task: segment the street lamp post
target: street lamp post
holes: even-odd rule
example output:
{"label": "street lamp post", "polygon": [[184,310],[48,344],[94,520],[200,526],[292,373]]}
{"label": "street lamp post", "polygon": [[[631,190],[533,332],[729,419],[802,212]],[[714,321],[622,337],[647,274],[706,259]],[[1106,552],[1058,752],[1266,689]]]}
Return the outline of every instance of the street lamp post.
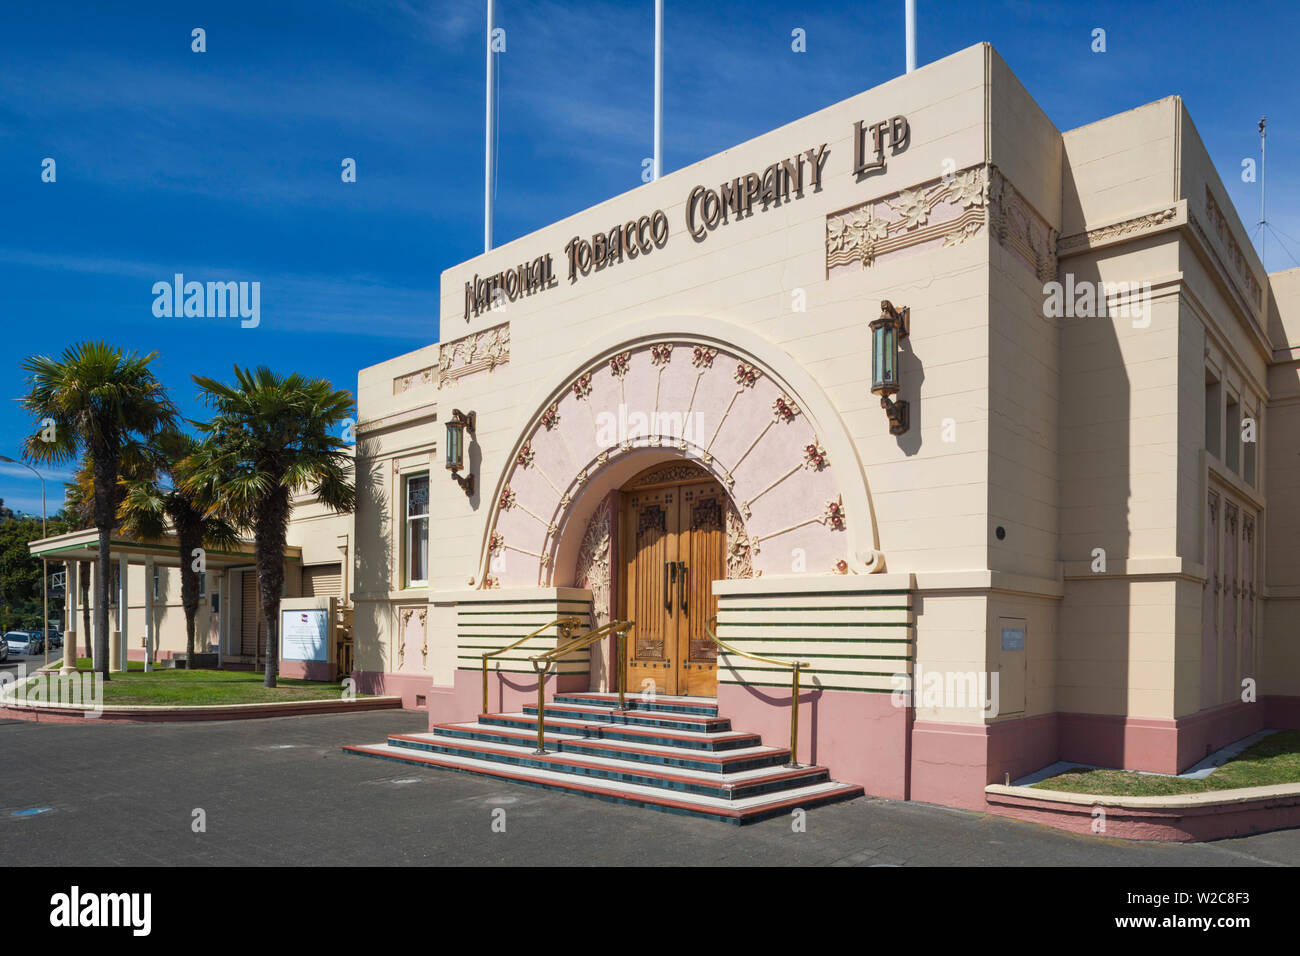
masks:
{"label": "street lamp post", "polygon": [[[42,582],[43,600],[43,642],[45,657],[45,664],[48,669],[49,663],[48,593],[48,574],[47,559],[42,557],[43,578]],[[33,472],[41,483],[42,497],[42,539],[47,536],[46,500],[45,483],[43,477],[33,466],[26,462],[0,455],[0,461],[24,466]]]}

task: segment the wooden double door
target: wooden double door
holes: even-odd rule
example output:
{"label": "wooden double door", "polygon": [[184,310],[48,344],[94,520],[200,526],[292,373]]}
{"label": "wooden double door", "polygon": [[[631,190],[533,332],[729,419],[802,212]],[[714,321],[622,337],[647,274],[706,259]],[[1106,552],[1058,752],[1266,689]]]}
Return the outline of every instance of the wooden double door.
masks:
{"label": "wooden double door", "polygon": [[628,643],[628,690],[636,694],[652,688],[661,695],[716,696],[716,647],[705,632],[705,622],[717,612],[717,600],[712,591],[712,581],[726,578],[726,495],[719,483],[709,480],[624,489],[621,506],[622,577],[620,616],[636,622]]}

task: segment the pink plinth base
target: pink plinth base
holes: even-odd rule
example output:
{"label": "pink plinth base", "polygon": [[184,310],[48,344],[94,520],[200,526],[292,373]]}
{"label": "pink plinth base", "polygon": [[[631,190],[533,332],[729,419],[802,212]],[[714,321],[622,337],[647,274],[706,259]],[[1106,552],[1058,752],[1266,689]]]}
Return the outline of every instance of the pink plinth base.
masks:
{"label": "pink plinth base", "polygon": [[331,662],[281,661],[278,673],[285,678],[311,680],[309,681],[332,681],[334,674],[334,666]]}
{"label": "pink plinth base", "polygon": [[1174,774],[1183,772],[1216,750],[1266,727],[1266,708],[1259,703],[1233,703],[1176,719],[1136,718],[1114,715],[1060,714],[1059,759],[1106,767]]}
{"label": "pink plinth base", "polygon": [[385,673],[354,670],[352,676],[356,682],[355,688],[358,692],[369,694],[401,696],[403,709],[423,710],[429,707],[433,698],[434,685],[431,676],[394,673]]}
{"label": "pink plinth base", "polygon": [[[429,701],[430,727],[437,723],[472,721],[482,712],[482,683],[481,672],[476,670],[456,670],[452,687],[440,686],[433,688]],[[531,674],[488,671],[488,713],[519,712],[526,705],[535,705],[537,697],[537,679]],[[545,696],[548,701],[557,693],[571,693],[589,690],[590,679],[587,674],[553,674],[546,679]]]}
{"label": "pink plinth base", "polygon": [[[147,658],[144,649],[128,649],[128,660],[142,662]],[[160,650],[154,654],[153,660],[156,661],[168,660],[180,653],[170,650]]]}
{"label": "pink plinth base", "polygon": [[[893,706],[891,694],[800,689],[798,761],[828,767],[834,780],[862,785],[868,794],[895,799],[907,799],[907,732],[910,709]],[[763,745],[787,748],[790,742],[790,691],[720,683],[718,690],[718,715],[731,719],[734,730],[761,734]]]}
{"label": "pink plinth base", "polygon": [[1260,699],[1265,709],[1265,727],[1279,729],[1300,729],[1300,697],[1288,696],[1267,696]]}
{"label": "pink plinth base", "polygon": [[[1291,827],[1300,826],[1300,796],[1262,798],[1237,804],[1175,809],[1104,807],[1104,817],[1094,817],[1092,806],[1059,803],[1016,795],[988,794],[987,810],[998,815],[1039,823],[1079,833],[1113,838],[1178,842],[1211,840]],[[1098,829],[1104,820],[1104,830]]]}
{"label": "pink plinth base", "polygon": [[1046,715],[1006,720],[991,724],[970,724],[918,720],[913,723],[911,737],[912,757],[911,796],[915,800],[974,809],[984,809],[984,788],[990,782],[1004,782],[1008,773],[1012,780],[1053,763],[1057,758],[1057,714]]}

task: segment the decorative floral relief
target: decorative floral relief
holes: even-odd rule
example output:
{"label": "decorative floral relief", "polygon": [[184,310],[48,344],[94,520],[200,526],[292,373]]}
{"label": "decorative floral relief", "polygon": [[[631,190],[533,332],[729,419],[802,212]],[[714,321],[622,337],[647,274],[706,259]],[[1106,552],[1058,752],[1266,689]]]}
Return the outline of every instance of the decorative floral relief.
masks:
{"label": "decorative floral relief", "polygon": [[548,431],[554,428],[559,422],[558,407],[558,403],[552,403],[543,414],[541,418],[541,423]]}
{"label": "decorative floral relief", "polygon": [[735,507],[729,501],[726,514],[727,548],[726,562],[728,580],[754,577],[752,565],[752,547],[742,519]]}
{"label": "decorative floral relief", "polygon": [[718,349],[701,346],[695,346],[693,350],[693,356],[692,363],[696,368],[708,369],[712,368],[714,360],[718,353]]}
{"label": "decorative floral relief", "polygon": [[439,388],[447,387],[460,378],[478,371],[491,371],[499,365],[508,364],[510,355],[510,334],[508,322],[440,345],[439,354]]}
{"label": "decorative floral relief", "polygon": [[[958,244],[978,233],[984,224],[989,197],[984,169],[977,167],[864,203],[856,208],[829,217],[827,221],[826,250],[828,268],[860,262],[864,268],[871,267],[879,255],[930,240],[942,239],[945,245]],[[956,216],[931,223],[932,215],[941,204],[960,211]]]}
{"label": "decorative floral relief", "polygon": [[523,468],[529,467],[533,462],[535,458],[535,453],[531,446],[531,440],[524,443],[516,457],[516,464]]}
{"label": "decorative floral relief", "polygon": [[630,367],[630,362],[631,352],[621,352],[609,359],[609,367],[612,374],[617,378],[623,378]]}
{"label": "decorative floral relief", "polygon": [[504,511],[508,511],[515,506],[517,497],[515,492],[507,485],[502,491],[499,500],[499,510]]}
{"label": "decorative floral relief", "polygon": [[744,363],[739,363],[733,377],[737,383],[744,387],[752,387],[761,376],[761,372],[751,365]]}
{"label": "decorative floral relief", "polygon": [[414,389],[432,386],[438,379],[437,369],[432,366],[394,378],[393,383],[393,394],[398,395]]}
{"label": "decorative floral relief", "polygon": [[800,409],[793,401],[786,396],[780,396],[774,401],[773,406],[774,420],[784,422],[791,422],[794,418],[800,414]]}
{"label": "decorative floral relief", "polygon": [[816,471],[819,471],[828,466],[827,456],[824,448],[815,442],[805,446],[804,451],[804,466]]}
{"label": "decorative floral relief", "polygon": [[591,377],[590,373],[584,373],[575,380],[572,386],[573,391],[576,397],[580,399],[588,397],[591,391]]}
{"label": "decorative floral relief", "polygon": [[494,554],[503,548],[504,544],[504,536],[499,532],[494,530],[491,535],[489,541],[488,549],[490,553]]}
{"label": "decorative floral relief", "polygon": [[484,589],[497,589],[500,585],[499,579],[492,577],[485,577],[483,585]]}
{"label": "decorative floral relief", "polygon": [[849,565],[845,559],[840,559],[835,563],[834,568],[835,573],[842,574],[848,574],[849,570]]}
{"label": "decorative floral relief", "polygon": [[841,498],[837,498],[826,502],[824,512],[821,520],[833,530],[845,530],[845,517]]}
{"label": "decorative floral relief", "polygon": [[666,365],[670,362],[673,345],[671,342],[652,345],[650,350],[651,354],[651,361],[653,365],[658,366]]}
{"label": "decorative floral relief", "polygon": [[609,622],[610,616],[612,572],[610,558],[611,536],[611,509],[607,501],[599,507],[588,523],[579,550],[574,586],[589,589],[592,594],[593,624],[598,627]]}

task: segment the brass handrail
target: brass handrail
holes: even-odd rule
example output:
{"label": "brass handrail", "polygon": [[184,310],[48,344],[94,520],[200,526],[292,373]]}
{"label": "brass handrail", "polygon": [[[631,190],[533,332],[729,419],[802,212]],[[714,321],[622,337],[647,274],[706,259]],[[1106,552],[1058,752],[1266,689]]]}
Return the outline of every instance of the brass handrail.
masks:
{"label": "brass handrail", "polygon": [[790,761],[786,766],[792,768],[800,767],[797,758],[798,736],[798,700],[801,669],[811,666],[808,662],[792,661],[784,661],[742,651],[722,641],[714,632],[712,626],[716,625],[717,617],[715,614],[705,622],[705,630],[711,640],[726,653],[758,661],[792,669],[792,679],[790,749]]}
{"label": "brass handrail", "polygon": [[615,636],[617,651],[616,672],[620,712],[625,709],[626,661],[626,637],[635,625],[633,621],[619,621],[615,620],[550,651],[529,658],[537,677],[538,706],[537,710],[537,754],[545,754],[544,738],[545,728],[545,679],[555,661],[568,654],[591,646],[609,636]]}
{"label": "brass handrail", "polygon": [[482,713],[488,713],[488,675],[487,662],[489,657],[494,657],[512,650],[553,627],[559,627],[563,640],[571,637],[573,631],[582,624],[581,618],[574,616],[565,616],[552,621],[511,644],[505,647],[483,653],[481,666],[482,674]]}

